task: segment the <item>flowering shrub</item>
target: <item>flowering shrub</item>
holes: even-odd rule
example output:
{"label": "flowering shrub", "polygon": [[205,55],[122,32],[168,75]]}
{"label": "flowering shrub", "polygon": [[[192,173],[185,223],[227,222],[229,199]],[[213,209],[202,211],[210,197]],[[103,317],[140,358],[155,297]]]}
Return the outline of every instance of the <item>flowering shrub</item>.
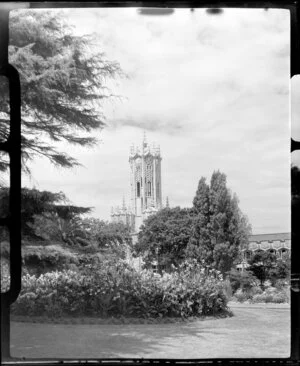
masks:
{"label": "flowering shrub", "polygon": [[273,287],[270,287],[260,294],[258,294],[254,295],[251,301],[255,303],[262,303],[260,302],[267,303],[288,303],[289,301],[289,289],[287,288],[277,289]]}
{"label": "flowering shrub", "polygon": [[289,303],[290,296],[289,291],[289,286],[277,288],[270,286],[263,291],[259,287],[255,287],[247,291],[243,291],[240,289],[235,292],[234,297],[238,302],[248,301],[252,303]]}
{"label": "flowering shrub", "polygon": [[83,271],[74,271],[68,270],[51,272],[38,276],[26,274],[22,279],[22,291],[12,310],[14,314],[27,315],[38,315],[59,316],[76,314],[77,315],[94,315],[102,317],[113,316],[158,317],[170,316],[175,317],[201,316],[210,314],[215,315],[227,309],[227,298],[224,283],[220,274],[216,271],[205,269],[195,263],[184,263],[172,274],[164,273],[160,275],[147,270],[137,272],[123,261],[119,260],[115,264],[103,262],[101,266],[86,265]]}

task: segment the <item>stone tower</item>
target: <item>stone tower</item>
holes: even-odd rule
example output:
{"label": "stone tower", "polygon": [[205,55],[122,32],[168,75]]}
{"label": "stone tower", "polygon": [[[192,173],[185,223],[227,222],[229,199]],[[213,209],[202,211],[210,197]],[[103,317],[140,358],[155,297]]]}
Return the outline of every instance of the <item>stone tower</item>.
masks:
{"label": "stone tower", "polygon": [[143,142],[141,147],[131,146],[129,159],[130,167],[131,202],[131,206],[132,212],[135,216],[135,232],[138,232],[140,227],[145,219],[150,215],[158,211],[162,206],[162,195],[161,172],[161,158],[159,145],[150,147],[144,134]]}

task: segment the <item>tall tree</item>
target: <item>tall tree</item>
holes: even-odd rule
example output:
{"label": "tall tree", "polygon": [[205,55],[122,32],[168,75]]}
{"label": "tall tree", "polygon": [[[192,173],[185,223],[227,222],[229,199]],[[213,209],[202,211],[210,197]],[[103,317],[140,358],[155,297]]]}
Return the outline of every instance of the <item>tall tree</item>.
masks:
{"label": "tall tree", "polygon": [[205,258],[207,263],[213,263],[212,247],[210,239],[210,220],[209,211],[210,207],[209,186],[206,182],[206,178],[202,177],[199,181],[197,190],[195,196],[193,200],[193,205],[192,212],[195,217],[192,232],[192,234],[186,249],[186,253],[188,257]]}
{"label": "tall tree", "polygon": [[[107,86],[107,80],[121,76],[122,72],[118,63],[106,59],[103,52],[95,51],[95,39],[91,36],[75,36],[73,30],[67,23],[61,11],[21,11],[11,12],[10,25],[10,38],[9,55],[10,63],[16,67],[20,74],[21,83],[22,111],[22,148],[23,168],[27,168],[26,161],[32,159],[36,156],[43,156],[47,158],[53,163],[62,167],[71,167],[79,163],[73,158],[58,148],[60,142],[86,146],[90,146],[96,143],[95,133],[91,137],[90,132],[102,128],[105,123],[105,116],[103,110],[103,101],[115,97]],[[9,108],[7,98],[7,85],[0,83],[0,140],[5,140],[9,132],[8,126]],[[7,170],[8,162],[0,154],[0,170]]]}
{"label": "tall tree", "polygon": [[241,247],[246,245],[251,229],[247,219],[241,211],[238,205],[238,199],[236,195],[232,195],[227,186],[226,175],[218,171],[214,171],[211,178],[210,186],[207,185],[204,178],[200,179],[196,195],[193,202],[193,206],[196,216],[194,222],[193,233],[189,245],[189,255],[193,252],[195,256],[221,271],[224,274],[230,270],[237,259],[238,259]]}

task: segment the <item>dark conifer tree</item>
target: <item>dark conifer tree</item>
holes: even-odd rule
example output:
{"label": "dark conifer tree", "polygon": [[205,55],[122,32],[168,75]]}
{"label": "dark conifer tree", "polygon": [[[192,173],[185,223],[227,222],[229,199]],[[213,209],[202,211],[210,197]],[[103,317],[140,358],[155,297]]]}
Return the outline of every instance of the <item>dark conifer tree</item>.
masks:
{"label": "dark conifer tree", "polygon": [[[104,53],[95,48],[95,39],[91,36],[76,36],[64,18],[60,10],[44,11],[20,11],[11,12],[10,25],[9,61],[19,71],[21,82],[22,114],[22,147],[23,169],[27,168],[26,162],[36,156],[44,156],[56,165],[63,167],[71,167],[78,164],[76,160],[62,151],[58,143],[68,143],[77,145],[90,146],[96,143],[97,139],[95,135],[91,136],[90,132],[101,129],[105,124],[105,117],[103,109],[103,101],[114,97],[107,85],[107,80],[115,78],[122,75],[119,64],[106,59]],[[6,139],[9,132],[8,128],[9,112],[7,93],[7,85],[0,83],[0,141]],[[8,165],[5,157],[0,155],[0,170],[6,170]]]}

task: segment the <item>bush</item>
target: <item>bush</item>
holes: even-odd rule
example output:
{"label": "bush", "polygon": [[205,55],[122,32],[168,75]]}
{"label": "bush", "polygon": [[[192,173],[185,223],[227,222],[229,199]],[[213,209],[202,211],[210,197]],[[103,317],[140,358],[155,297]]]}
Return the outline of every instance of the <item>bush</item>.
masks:
{"label": "bush", "polygon": [[233,294],[233,290],[229,279],[226,279],[224,282],[224,289],[226,294],[229,299],[232,298]]}
{"label": "bush", "polygon": [[249,290],[255,285],[256,279],[253,275],[253,274],[247,271],[242,272],[235,269],[232,269],[228,274],[228,276],[232,289],[234,293],[239,289],[245,291]]}
{"label": "bush", "polygon": [[76,314],[77,315],[91,315],[103,317],[112,316],[157,317],[182,317],[208,315],[215,315],[227,310],[227,299],[224,283],[219,273],[213,270],[208,271],[194,263],[185,263],[171,274],[164,273],[162,276],[146,270],[137,272],[123,261],[119,261],[114,263],[104,262],[100,265],[94,266],[90,264],[85,265],[85,272],[67,270],[48,273],[38,276],[26,274],[23,278],[21,294],[12,309],[14,314],[27,315],[38,315],[59,316]]}
{"label": "bush", "polygon": [[10,287],[10,271],[9,262],[6,260],[2,258],[1,259],[0,263],[1,273],[1,293],[4,293],[8,291]]}
{"label": "bush", "polygon": [[280,290],[285,289],[288,287],[289,281],[285,279],[280,279],[276,281],[275,285],[276,289]]}
{"label": "bush", "polygon": [[60,245],[48,245],[42,246],[29,245],[22,248],[22,254],[23,262],[27,269],[33,274],[39,275],[50,271],[57,270],[68,269],[71,265],[76,266],[78,262],[77,256],[67,248],[65,248]]}
{"label": "bush", "polygon": [[243,292],[242,289],[239,289],[235,292],[234,297],[238,302],[244,302],[249,300],[251,296],[250,295],[248,292]]}
{"label": "bush", "polygon": [[283,288],[279,290],[273,287],[269,287],[264,291],[261,290],[260,287],[256,286],[251,289],[252,290],[247,291],[243,291],[240,289],[236,292],[234,296],[237,301],[241,302],[248,301],[254,303],[289,303],[289,288],[287,287]]}

